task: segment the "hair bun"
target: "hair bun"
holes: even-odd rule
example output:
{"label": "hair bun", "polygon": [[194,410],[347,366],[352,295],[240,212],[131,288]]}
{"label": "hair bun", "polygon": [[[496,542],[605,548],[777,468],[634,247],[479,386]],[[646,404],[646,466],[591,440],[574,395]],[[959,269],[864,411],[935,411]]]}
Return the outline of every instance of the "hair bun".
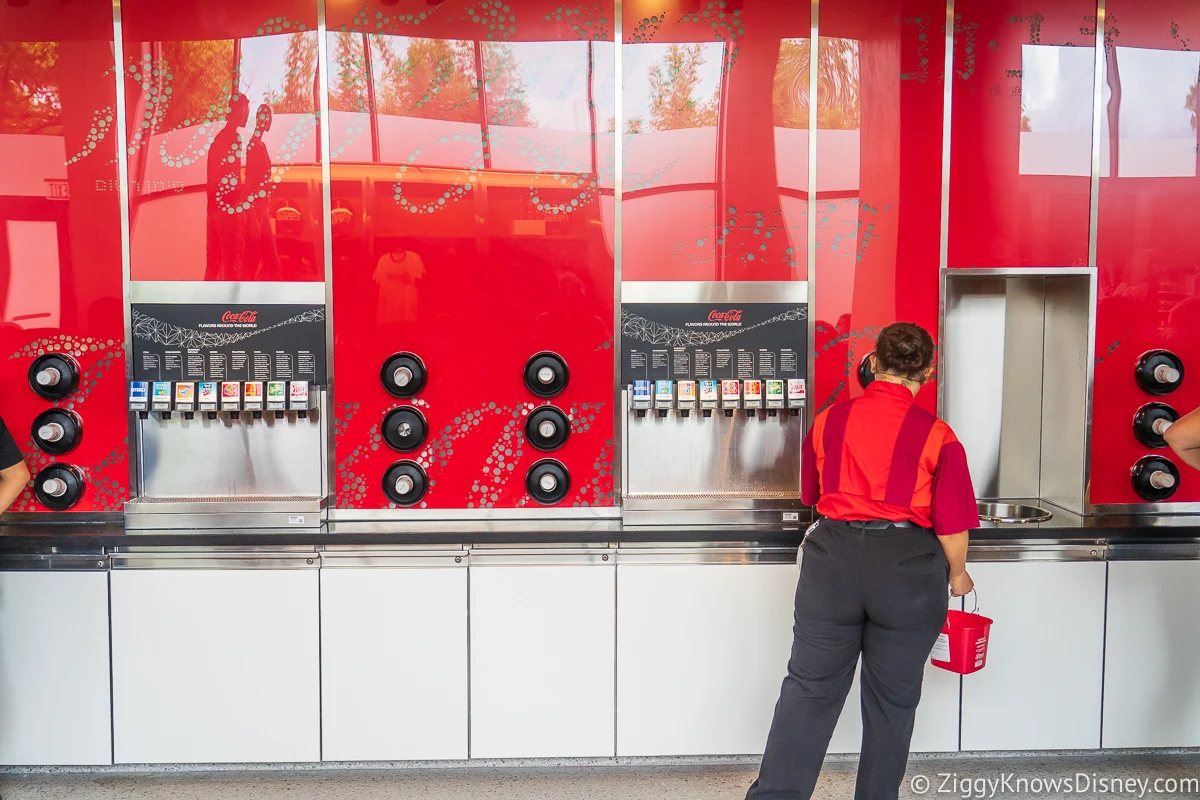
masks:
{"label": "hair bun", "polygon": [[923,380],[932,362],[934,348],[932,338],[926,330],[912,323],[901,322],[886,326],[877,337],[875,355],[880,371],[911,380]]}

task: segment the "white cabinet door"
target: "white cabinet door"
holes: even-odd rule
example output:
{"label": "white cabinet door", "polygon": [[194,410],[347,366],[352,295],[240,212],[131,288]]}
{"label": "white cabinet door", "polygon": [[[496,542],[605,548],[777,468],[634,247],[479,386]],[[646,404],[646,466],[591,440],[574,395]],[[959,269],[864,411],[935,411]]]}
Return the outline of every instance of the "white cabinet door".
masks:
{"label": "white cabinet door", "polygon": [[108,621],[108,572],[0,572],[0,765],[103,765],[112,763]]}
{"label": "white cabinet door", "polygon": [[571,556],[569,561],[555,562],[553,556],[537,557],[542,563],[506,563],[505,557],[474,557],[470,569],[471,723],[471,757],[476,758],[582,757],[614,756],[615,730],[615,569],[611,559],[606,564],[597,556]]}
{"label": "white cabinet door", "polygon": [[[927,662],[925,666],[921,699],[917,710],[910,752],[953,752],[959,749],[960,676],[938,668]],[[861,749],[862,726],[861,717],[861,660],[854,681],[830,743],[828,753],[858,753]],[[955,600],[950,604],[959,608],[961,601]]]}
{"label": "white cabinet door", "polygon": [[1200,561],[1141,562],[1115,561],[1109,563],[1108,608],[1104,682],[1103,748],[1179,747],[1200,747],[1200,568]]}
{"label": "white cabinet door", "polygon": [[388,559],[388,566],[340,567],[338,558],[326,559],[321,570],[322,756],[325,761],[466,759],[468,752],[467,567],[448,557],[424,559],[410,558]]}
{"label": "white cabinet door", "polygon": [[993,619],[985,668],[963,677],[962,750],[1037,750],[1092,749],[1100,747],[1106,566],[1103,562],[973,562],[968,567],[978,588],[982,614]]}
{"label": "white cabinet door", "polygon": [[117,763],[319,762],[320,758],[319,647],[318,575],[317,569],[115,569],[111,575],[115,759]]}
{"label": "white cabinet door", "polygon": [[624,559],[617,569],[617,694],[618,756],[733,755],[762,753],[791,648],[794,597],[798,575],[794,560],[781,564],[719,565],[715,564],[673,565],[634,563]]}

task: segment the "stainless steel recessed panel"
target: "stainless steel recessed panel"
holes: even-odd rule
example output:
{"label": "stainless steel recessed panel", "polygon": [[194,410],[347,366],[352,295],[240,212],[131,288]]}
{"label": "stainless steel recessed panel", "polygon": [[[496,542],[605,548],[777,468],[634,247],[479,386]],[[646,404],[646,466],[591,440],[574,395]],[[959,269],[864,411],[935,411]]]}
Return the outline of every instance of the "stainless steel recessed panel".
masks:
{"label": "stainless steel recessed panel", "polygon": [[326,496],[323,467],[325,447],[324,414],[319,410],[309,413],[305,420],[292,413],[277,421],[270,412],[253,421],[246,411],[239,420],[231,420],[225,413],[210,421],[200,414],[188,421],[177,414],[165,421],[154,415],[139,422],[140,496],[147,499],[194,500],[229,498],[320,498]]}
{"label": "stainless steel recessed panel", "polygon": [[639,499],[660,501],[665,508],[675,501],[685,504],[696,500],[708,507],[731,507],[727,504],[758,500],[794,505],[800,500],[800,447],[805,432],[803,416],[749,417],[742,410],[727,418],[717,411],[709,419],[698,414],[636,417],[628,413],[626,400],[626,499],[633,502]]}
{"label": "stainless steel recessed panel", "polygon": [[989,499],[1021,497],[1039,498],[1077,514],[1084,512],[1088,467],[1096,271],[1091,268],[1038,269],[960,269],[942,271],[942,310],[938,382],[940,415],[951,425],[966,450],[977,497]]}

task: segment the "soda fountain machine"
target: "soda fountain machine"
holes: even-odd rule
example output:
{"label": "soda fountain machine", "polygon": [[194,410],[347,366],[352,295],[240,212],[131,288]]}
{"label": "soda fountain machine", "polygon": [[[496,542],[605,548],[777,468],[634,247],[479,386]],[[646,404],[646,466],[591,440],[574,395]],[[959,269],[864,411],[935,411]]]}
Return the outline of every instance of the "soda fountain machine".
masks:
{"label": "soda fountain machine", "polygon": [[623,498],[625,521],[636,525],[718,521],[731,524],[796,522],[800,516],[800,447],[807,424],[808,282],[680,282],[628,281],[622,285],[621,345]]}

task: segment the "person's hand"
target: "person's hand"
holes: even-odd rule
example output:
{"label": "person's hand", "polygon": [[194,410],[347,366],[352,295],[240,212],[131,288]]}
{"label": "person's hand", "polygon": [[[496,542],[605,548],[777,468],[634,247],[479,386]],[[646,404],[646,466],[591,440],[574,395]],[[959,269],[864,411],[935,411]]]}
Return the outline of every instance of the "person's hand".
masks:
{"label": "person's hand", "polygon": [[950,582],[951,594],[955,597],[960,597],[970,593],[974,587],[973,581],[968,573],[965,570],[957,575],[951,575]]}

